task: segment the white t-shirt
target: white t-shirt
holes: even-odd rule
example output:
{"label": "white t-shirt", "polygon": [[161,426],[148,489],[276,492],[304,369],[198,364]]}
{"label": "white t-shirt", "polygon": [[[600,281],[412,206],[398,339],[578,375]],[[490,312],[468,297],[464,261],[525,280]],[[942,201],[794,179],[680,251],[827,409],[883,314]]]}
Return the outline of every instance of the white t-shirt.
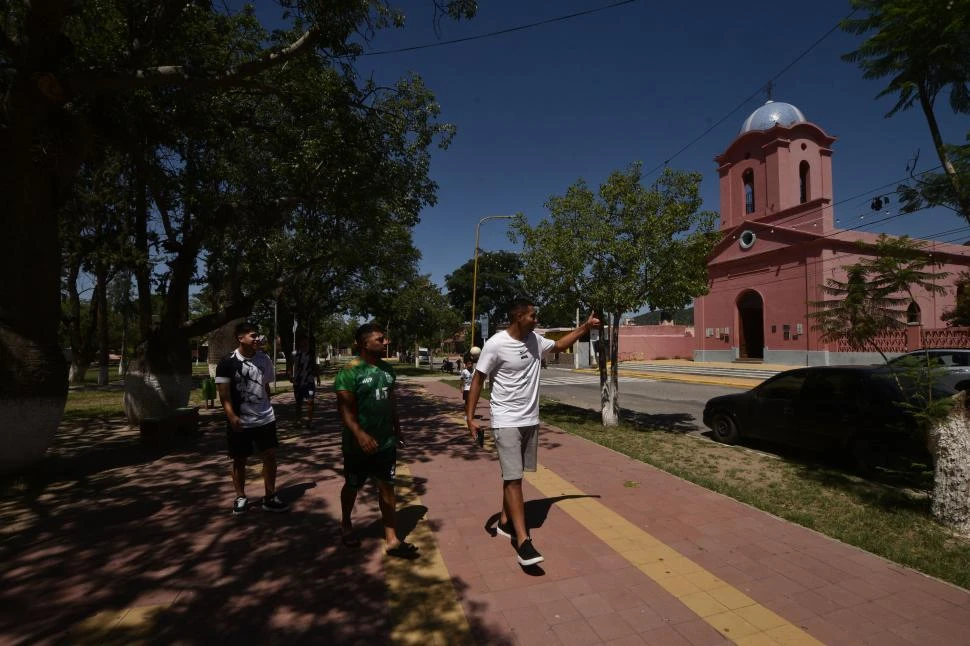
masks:
{"label": "white t-shirt", "polygon": [[539,424],[538,405],[539,380],[541,367],[541,356],[555,347],[555,342],[533,332],[523,341],[516,340],[505,331],[500,331],[485,342],[475,369],[490,377],[492,385],[490,406],[492,427],[519,427]]}
{"label": "white t-shirt", "polygon": [[276,381],[275,366],[274,368],[272,360],[267,353],[259,349],[255,354],[252,360],[260,369],[262,371],[264,378],[264,383],[270,383]]}
{"label": "white t-shirt", "polygon": [[469,391],[471,387],[472,374],[467,368],[463,368],[460,374],[460,378],[463,391]]}

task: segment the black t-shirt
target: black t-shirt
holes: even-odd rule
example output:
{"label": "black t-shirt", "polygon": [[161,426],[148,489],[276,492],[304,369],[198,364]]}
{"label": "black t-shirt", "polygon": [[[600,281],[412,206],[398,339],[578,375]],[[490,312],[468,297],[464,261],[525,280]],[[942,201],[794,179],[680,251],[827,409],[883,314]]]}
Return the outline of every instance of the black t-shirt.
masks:
{"label": "black t-shirt", "polygon": [[264,373],[254,361],[241,355],[238,349],[221,360],[217,366],[215,380],[217,384],[224,383],[230,384],[230,400],[234,411],[240,417],[242,428],[256,428],[275,421],[275,415],[267,392]]}

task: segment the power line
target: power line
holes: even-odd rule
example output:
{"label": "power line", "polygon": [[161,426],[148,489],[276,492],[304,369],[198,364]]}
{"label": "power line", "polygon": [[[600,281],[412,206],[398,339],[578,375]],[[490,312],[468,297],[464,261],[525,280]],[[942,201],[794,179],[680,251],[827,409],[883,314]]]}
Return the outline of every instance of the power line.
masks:
{"label": "power line", "polygon": [[[771,284],[776,285],[783,282],[790,281],[794,281],[805,282],[805,275],[795,275],[782,278],[772,277],[768,279],[757,282],[745,283],[742,289],[751,289]],[[812,260],[805,260],[805,269],[809,269],[824,262],[829,262],[843,258],[849,258],[860,255],[856,252],[840,252],[824,259]],[[764,267],[765,271],[770,271],[770,267]],[[924,250],[928,253],[932,253],[932,250]],[[966,229],[970,232],[970,226]],[[821,281],[817,284],[822,285]]]}
{"label": "power line", "polygon": [[533,28],[599,12],[638,2],[640,0],[623,0],[603,6],[566,15],[486,33],[472,36],[394,49],[369,52],[362,54],[366,56],[372,56],[413,51],[477,40]]}
{"label": "power line", "polygon": [[765,87],[769,86],[802,59],[837,29],[841,23],[851,17],[857,10],[853,9],[848,14],[829,29],[806,49],[768,80],[766,84],[761,86],[725,115],[662,162],[644,174],[645,177],[651,175],[666,166],[673,160],[703,138],[742,108],[755,97],[762,92]]}
{"label": "power line", "polygon": [[[847,229],[841,229],[809,241],[800,242],[789,245],[788,249],[816,243],[820,240],[828,239],[841,233],[858,230],[865,226],[890,220],[910,214],[908,213],[898,213],[874,222]],[[806,270],[815,266],[831,262],[836,259],[853,257],[861,254],[857,251],[843,251],[823,258],[820,253],[819,258],[811,260],[805,258],[804,263]],[[804,281],[805,277],[800,275],[783,278],[773,277],[767,280],[745,284],[743,289],[749,289],[765,285],[794,280]],[[935,236],[951,235],[970,232],[970,226],[962,226],[958,228],[931,234],[934,238],[912,238],[930,243],[943,241],[935,239]],[[913,213],[930,208],[933,206],[924,206],[913,211]],[[933,254],[933,249],[922,249],[923,253]],[[766,271],[771,271],[770,263],[762,268]],[[843,242],[854,242],[850,240],[839,240]]]}
{"label": "power line", "polygon": [[[897,186],[901,183],[905,182],[908,178],[901,178],[901,179],[886,183],[871,189],[861,192],[828,205],[821,206],[811,210],[783,217],[778,220],[765,224],[770,224],[774,226],[782,226],[787,222],[796,218],[803,218],[823,211],[829,208],[834,209],[835,207],[857,199],[863,197],[876,193],[880,193],[885,189],[890,187]],[[921,173],[921,175],[933,172],[943,167],[939,165]],[[923,210],[923,207],[917,210]]]}
{"label": "power line", "polygon": [[[839,28],[840,24],[854,15],[858,9],[852,9],[845,17],[838,21],[804,50],[772,76],[762,85],[714,123],[656,166],[644,173],[642,177],[647,177],[663,168],[739,111],[767,87],[772,87],[774,82],[804,58],[835,31]],[[444,41],[440,41],[407,47],[363,53],[364,56],[372,56],[413,51],[482,39],[515,32],[600,12],[634,3],[639,0],[622,0],[610,4],[595,8],[544,20],[477,35]]]}

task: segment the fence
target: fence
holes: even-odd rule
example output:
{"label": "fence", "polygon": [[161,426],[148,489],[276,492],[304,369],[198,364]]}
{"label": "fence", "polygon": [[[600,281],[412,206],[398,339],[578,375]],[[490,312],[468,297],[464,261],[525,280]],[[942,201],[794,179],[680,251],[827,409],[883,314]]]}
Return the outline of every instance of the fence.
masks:
{"label": "fence", "polygon": [[[917,325],[913,325],[901,330],[890,332],[879,336],[874,339],[875,345],[882,351],[886,353],[903,353],[924,348],[938,348],[957,349],[970,348],[970,327],[953,327],[930,329],[925,329]],[[835,347],[837,352],[852,352],[853,350],[845,340],[839,340]],[[866,349],[871,349],[871,343]]]}

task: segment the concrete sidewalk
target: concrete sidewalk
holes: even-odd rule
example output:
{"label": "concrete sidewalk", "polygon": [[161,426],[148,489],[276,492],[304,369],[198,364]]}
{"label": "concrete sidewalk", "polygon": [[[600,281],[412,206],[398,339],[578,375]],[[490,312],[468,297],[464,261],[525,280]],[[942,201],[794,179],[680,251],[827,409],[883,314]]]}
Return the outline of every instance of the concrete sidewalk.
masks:
{"label": "concrete sidewalk", "polygon": [[[494,644],[873,644],[966,643],[970,630],[970,593],[778,519],[556,429],[543,427],[539,471],[525,482],[528,523],[545,563],[525,570],[517,565],[510,543],[486,531],[500,507],[500,475],[494,452],[473,445],[460,419],[460,393],[439,381],[403,382],[401,404],[409,446],[400,455],[399,531],[423,549],[418,561],[384,558],[376,499],[368,486],[354,514],[365,544],[356,551],[339,545],[339,428],[331,393],[320,396],[316,429],[297,429],[290,416],[291,395],[276,397],[281,433],[279,491],[293,506],[282,516],[256,511],[234,518],[221,416],[212,411],[203,416],[204,432],[161,453],[147,452],[120,423],[100,421],[62,432],[41,471],[5,493],[0,507],[0,643],[27,643]],[[263,492],[256,465],[250,471],[249,497],[256,498]]]}

